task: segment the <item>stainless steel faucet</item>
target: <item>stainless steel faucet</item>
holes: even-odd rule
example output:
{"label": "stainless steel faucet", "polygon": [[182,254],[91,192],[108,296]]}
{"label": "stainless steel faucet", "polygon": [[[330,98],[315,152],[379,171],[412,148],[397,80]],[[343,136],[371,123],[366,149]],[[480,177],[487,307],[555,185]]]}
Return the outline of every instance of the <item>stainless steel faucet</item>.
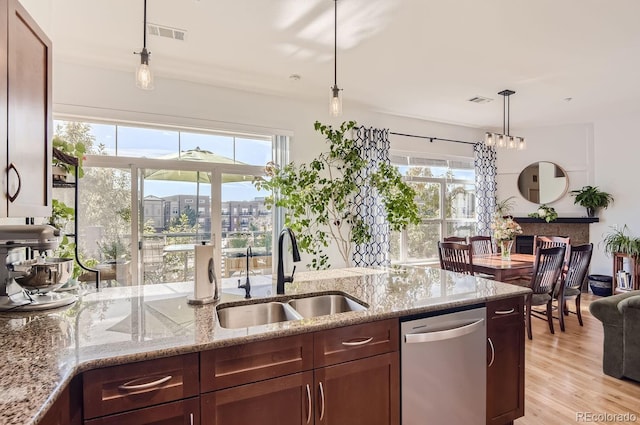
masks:
{"label": "stainless steel faucet", "polygon": [[240,279],[238,282],[238,288],[244,288],[245,290],[245,299],[247,299],[251,298],[250,291],[251,288],[249,274],[250,276],[250,259],[253,255],[251,246],[248,246],[246,252],[246,280],[244,285],[240,285]]}
{"label": "stainless steel faucet", "polygon": [[280,233],[278,241],[278,255],[277,278],[276,294],[284,294],[285,292],[284,286],[285,282],[291,283],[296,269],[296,265],[294,265],[291,276],[284,276],[283,253],[283,244],[284,236],[288,234],[290,238],[293,261],[298,263],[300,260],[300,256],[295,236],[291,228],[285,227]]}

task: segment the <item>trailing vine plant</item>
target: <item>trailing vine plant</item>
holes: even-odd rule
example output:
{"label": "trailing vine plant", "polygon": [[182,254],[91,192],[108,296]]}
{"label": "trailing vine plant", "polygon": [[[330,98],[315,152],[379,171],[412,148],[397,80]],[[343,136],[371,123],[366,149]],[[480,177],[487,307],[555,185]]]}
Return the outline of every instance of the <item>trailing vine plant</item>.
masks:
{"label": "trailing vine plant", "polygon": [[[286,209],[285,225],[289,227],[296,233],[299,249],[312,255],[311,263],[306,266],[316,270],[330,268],[329,259],[325,251],[331,240],[335,243],[345,264],[350,264],[353,245],[371,242],[373,237],[368,226],[357,214],[356,196],[360,193],[361,187],[357,179],[359,172],[367,166],[367,162],[362,158],[354,140],[347,135],[357,125],[355,121],[343,122],[338,129],[315,121],[314,129],[322,134],[329,144],[329,151],[322,153],[308,164],[290,163],[282,167],[269,163],[266,168],[267,179],[253,182],[258,189],[270,191],[271,195],[266,198],[266,204],[269,208],[275,205]],[[413,188],[405,183],[396,167],[384,163],[379,165],[378,170],[369,175],[364,185],[375,190],[385,208],[387,220],[392,231],[401,231],[410,224],[418,224],[420,220]]]}

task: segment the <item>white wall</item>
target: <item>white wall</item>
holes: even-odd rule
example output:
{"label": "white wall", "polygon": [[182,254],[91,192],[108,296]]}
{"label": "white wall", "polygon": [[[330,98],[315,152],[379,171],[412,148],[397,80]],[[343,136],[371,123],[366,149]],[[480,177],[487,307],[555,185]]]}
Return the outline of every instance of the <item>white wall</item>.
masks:
{"label": "white wall", "polygon": [[[600,211],[600,223],[592,225],[591,239],[595,244],[600,242],[605,234],[612,230],[612,227],[628,225],[629,230],[628,234],[634,237],[640,237],[640,198],[638,194],[637,172],[639,167],[638,128],[638,116],[598,121],[594,125],[594,132],[596,141],[594,155],[595,161],[594,182],[599,188],[612,194],[615,202],[606,210]],[[610,275],[612,271],[612,259],[600,254],[592,263],[592,269]]]}
{"label": "white wall", "polygon": [[[519,171],[532,162],[545,160],[555,162],[567,171],[569,179],[569,190],[578,189],[585,185],[593,185],[613,195],[615,202],[607,209],[599,212],[599,223],[590,224],[590,239],[594,246],[594,254],[590,273],[612,275],[612,259],[604,254],[601,244],[604,234],[611,230],[610,227],[628,225],[631,235],[640,237],[640,222],[637,218],[637,214],[640,210],[640,199],[635,196],[634,170],[637,166],[637,150],[635,143],[637,130],[636,117],[627,117],[614,120],[598,121],[593,124],[579,124],[512,131],[513,134],[527,136],[528,149],[524,152],[498,151],[498,192],[499,200],[514,195],[517,201],[514,216],[524,216],[534,211],[537,205],[527,201],[518,194],[516,183]],[[561,200],[548,204],[554,207],[560,216],[585,216],[584,208],[573,204],[574,198],[566,194]]]}
{"label": "white wall", "polygon": [[[154,91],[141,91],[134,86],[133,71],[129,73],[106,69],[99,69],[70,63],[54,62],[54,112],[57,116],[68,115],[121,121],[140,122],[235,131],[260,132],[270,134],[287,134],[292,136],[290,157],[296,163],[309,162],[327,147],[325,141],[312,127],[316,120],[338,126],[343,120],[355,120],[366,127],[387,128],[395,132],[470,141],[479,140],[482,134],[481,130],[376,113],[350,104],[345,99],[345,112],[340,119],[329,119],[326,101],[318,102],[304,101],[203,85],[181,81],[156,78]],[[411,138],[400,136],[392,136],[392,149],[407,152],[426,152],[430,155],[450,155],[471,157],[473,153],[471,146]],[[330,254],[333,264],[341,264],[335,251],[331,250]]]}

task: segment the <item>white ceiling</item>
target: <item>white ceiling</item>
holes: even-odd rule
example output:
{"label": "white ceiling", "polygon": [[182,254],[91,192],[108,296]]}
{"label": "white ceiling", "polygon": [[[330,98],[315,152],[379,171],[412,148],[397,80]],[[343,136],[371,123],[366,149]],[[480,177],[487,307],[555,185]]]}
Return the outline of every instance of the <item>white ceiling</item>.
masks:
{"label": "white ceiling", "polygon": [[[636,104],[640,96],[640,0],[338,0],[338,86],[343,88],[345,117],[349,115],[349,104],[359,103],[375,110],[400,115],[485,128],[502,128],[502,88],[517,91],[511,98],[511,129],[576,122],[589,122],[618,113],[637,113]],[[153,36],[146,38],[158,86],[166,77],[314,100],[327,103],[333,81],[333,0],[148,0],[148,22],[186,30],[188,38],[184,42]],[[56,60],[88,62],[132,71],[139,60],[133,53],[142,49],[143,0],[51,0],[30,2],[50,17],[49,26]],[[495,99],[489,104],[474,104],[466,100],[477,95]],[[288,77],[292,74],[300,75],[298,82]]]}

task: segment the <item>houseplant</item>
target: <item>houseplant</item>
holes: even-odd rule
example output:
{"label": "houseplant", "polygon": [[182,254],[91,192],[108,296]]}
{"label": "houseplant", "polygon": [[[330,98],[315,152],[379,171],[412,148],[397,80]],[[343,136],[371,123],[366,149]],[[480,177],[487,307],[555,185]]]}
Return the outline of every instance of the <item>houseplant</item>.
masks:
{"label": "houseplant", "polygon": [[635,238],[627,235],[628,228],[625,224],[621,229],[613,228],[611,231],[604,235],[604,239],[602,241],[603,247],[606,254],[611,255],[615,253],[622,253],[637,257],[640,255],[640,238]]}
{"label": "houseplant", "polygon": [[[293,163],[280,167],[272,163],[267,164],[266,171],[269,178],[254,183],[258,189],[271,191],[272,195],[265,200],[266,205],[287,208],[285,223],[297,234],[299,250],[312,254],[312,261],[308,266],[314,269],[325,269],[330,267],[328,256],[324,251],[332,240],[337,247],[345,265],[350,265],[353,244],[368,243],[373,238],[368,225],[359,217],[356,198],[360,193],[362,183],[358,179],[360,174],[369,164],[361,156],[355,141],[346,135],[357,126],[355,121],[343,122],[338,129],[316,122],[313,127],[324,136],[329,145],[329,151],[322,153],[308,164],[297,165]],[[374,173],[370,174],[364,184],[376,190],[385,211],[387,221],[392,231],[399,231],[409,225],[419,223],[418,207],[415,202],[416,192],[403,181],[399,170],[383,162]]]}
{"label": "houseplant", "polygon": [[548,223],[557,219],[558,215],[554,208],[544,204],[540,205],[536,211],[527,215],[530,217],[537,218],[545,220]]}
{"label": "houseplant", "polygon": [[[85,154],[86,154],[86,147],[84,142],[69,142],[56,135],[53,139],[53,147],[55,148],[64,154],[71,156],[77,159],[78,163],[78,173],[77,178],[81,178],[84,174],[82,166]],[[75,175],[75,167],[66,162],[59,159],[54,156],[52,160],[53,171],[54,177],[58,175],[58,179],[66,180],[65,175],[68,174]]]}
{"label": "houseplant", "polygon": [[577,190],[573,190],[569,193],[575,197],[574,204],[580,205],[586,208],[588,217],[595,217],[596,211],[600,208],[607,208],[614,200],[611,194],[600,190],[598,187],[590,186],[585,186],[581,189]]}

